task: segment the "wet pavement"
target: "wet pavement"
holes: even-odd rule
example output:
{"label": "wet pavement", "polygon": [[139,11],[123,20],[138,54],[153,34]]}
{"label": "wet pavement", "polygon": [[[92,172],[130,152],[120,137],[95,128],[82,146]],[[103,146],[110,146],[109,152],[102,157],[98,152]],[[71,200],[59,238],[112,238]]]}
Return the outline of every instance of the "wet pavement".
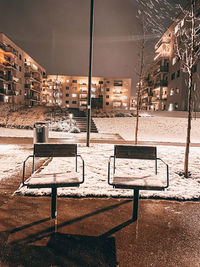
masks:
{"label": "wet pavement", "polygon": [[33,197],[13,196],[7,203],[1,206],[0,211],[1,218],[0,225],[0,266],[97,266],[144,267],[148,266],[179,267],[200,267],[200,207],[198,202],[182,202],[159,200],[146,200],[140,199],[139,204],[139,217],[137,222],[131,221],[132,211],[132,202],[130,199],[92,198],[58,198],[58,215],[56,220],[50,219],[50,197]]}
{"label": "wet pavement", "polygon": [[[35,266],[39,267],[72,266],[82,267],[89,266],[152,267],[200,267],[200,207],[199,202],[186,202],[145,199],[139,199],[139,214],[137,223],[132,220],[132,210],[133,204],[131,199],[97,198],[74,198],[58,197],[58,215],[56,220],[50,219],[50,197],[34,197],[13,195],[14,191],[18,188],[21,181],[21,172],[12,178],[1,181],[0,192],[0,266],[30,267]],[[6,139],[0,138],[0,142],[8,143],[13,142],[20,143],[16,138]],[[32,138],[22,138],[20,144],[32,144]]]}

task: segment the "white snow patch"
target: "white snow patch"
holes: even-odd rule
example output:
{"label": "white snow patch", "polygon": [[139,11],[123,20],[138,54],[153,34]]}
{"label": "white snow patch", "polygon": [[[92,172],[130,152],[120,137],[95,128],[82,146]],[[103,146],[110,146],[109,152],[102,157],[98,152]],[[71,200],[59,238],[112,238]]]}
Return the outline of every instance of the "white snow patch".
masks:
{"label": "white snow patch", "polygon": [[[109,155],[113,155],[113,145],[103,144],[92,144],[89,148],[82,144],[78,148],[78,153],[82,155],[85,161],[85,182],[77,188],[58,188],[58,196],[75,196],[82,197],[91,196],[124,197],[129,197],[133,195],[133,190],[127,190],[115,189],[107,183],[108,163]],[[198,171],[200,159],[200,152],[199,148],[191,148],[190,157],[190,167],[191,177],[186,179],[178,175],[177,173],[183,171],[184,147],[158,146],[158,156],[164,160],[169,164],[170,172],[170,186],[164,191],[140,191],[140,195],[143,197],[155,197],[168,199],[189,200],[200,199],[200,172]],[[136,160],[120,160],[117,163],[118,169],[121,173],[124,169],[124,174],[128,174],[142,172],[149,173],[154,171],[154,164],[151,162],[143,160],[140,161]],[[54,158],[42,172],[47,173],[57,172],[72,169],[74,162],[67,158]],[[17,192],[21,194],[40,195],[46,195],[50,194],[50,189],[29,189],[23,187]],[[166,174],[164,165],[163,167],[161,163],[159,165],[159,170],[164,177]],[[79,172],[81,169],[79,165]]]}

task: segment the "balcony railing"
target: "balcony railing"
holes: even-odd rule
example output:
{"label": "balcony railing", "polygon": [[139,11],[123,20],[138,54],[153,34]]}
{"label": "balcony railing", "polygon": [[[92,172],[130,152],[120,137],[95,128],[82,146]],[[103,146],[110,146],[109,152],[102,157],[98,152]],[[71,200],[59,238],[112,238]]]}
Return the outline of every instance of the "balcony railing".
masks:
{"label": "balcony railing", "polygon": [[155,70],[153,75],[155,76],[156,75],[160,73],[161,72],[168,72],[169,70],[168,66],[159,66],[157,70]]}
{"label": "balcony railing", "polygon": [[168,81],[164,80],[160,80],[160,81],[155,83],[154,88],[161,87],[159,86],[167,87],[168,85]]}
{"label": "balcony railing", "polygon": [[5,95],[6,94],[6,90],[4,88],[0,88],[0,94],[4,94]]}
{"label": "balcony railing", "polygon": [[29,100],[40,101],[39,97],[30,95],[30,94],[26,95],[25,94],[24,98]]}
{"label": "balcony railing", "polygon": [[160,96],[155,96],[153,97],[152,97],[151,101],[154,102],[158,102],[160,100]]}

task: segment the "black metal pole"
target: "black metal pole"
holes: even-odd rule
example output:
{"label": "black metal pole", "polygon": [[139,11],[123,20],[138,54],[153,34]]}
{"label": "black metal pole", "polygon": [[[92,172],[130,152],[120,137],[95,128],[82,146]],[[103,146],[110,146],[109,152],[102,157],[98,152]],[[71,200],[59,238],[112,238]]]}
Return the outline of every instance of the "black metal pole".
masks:
{"label": "black metal pole", "polygon": [[88,97],[87,114],[87,144],[88,148],[90,144],[90,137],[91,119],[91,87],[92,69],[92,61],[93,43],[93,32],[94,8],[94,0],[91,0],[90,9],[90,43],[89,60],[89,67],[88,84]]}

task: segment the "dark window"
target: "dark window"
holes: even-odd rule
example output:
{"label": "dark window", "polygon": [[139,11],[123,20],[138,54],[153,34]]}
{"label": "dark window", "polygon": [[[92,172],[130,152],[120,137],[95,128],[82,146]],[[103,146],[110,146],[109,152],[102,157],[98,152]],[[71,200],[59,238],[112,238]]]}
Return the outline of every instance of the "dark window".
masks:
{"label": "dark window", "polygon": [[114,81],[114,86],[122,86],[123,85],[122,81]]}
{"label": "dark window", "polygon": [[180,70],[178,70],[177,73],[177,78],[180,77]]}
{"label": "dark window", "polygon": [[200,33],[200,28],[198,28],[196,32],[196,35],[199,35]]}
{"label": "dark window", "polygon": [[106,81],[107,84],[110,84],[110,81]]}
{"label": "dark window", "polygon": [[21,72],[22,71],[22,67],[20,65],[19,67],[19,71]]}
{"label": "dark window", "polygon": [[72,80],[72,83],[77,83],[77,80]]}
{"label": "dark window", "polygon": [[196,12],[196,17],[199,17],[200,15],[200,7]]}
{"label": "dark window", "polygon": [[76,104],[78,102],[76,101],[72,101],[72,104]]}
{"label": "dark window", "polygon": [[109,95],[106,95],[106,98],[109,98]]}
{"label": "dark window", "polygon": [[197,64],[192,67],[192,71],[193,73],[197,72]]}
{"label": "dark window", "polygon": [[66,94],[66,97],[69,97],[69,94]]}
{"label": "dark window", "polygon": [[171,78],[171,80],[174,80],[175,78],[175,73],[172,73]]}
{"label": "dark window", "polygon": [[109,102],[106,102],[106,105],[109,105]]}
{"label": "dark window", "polygon": [[22,57],[21,54],[19,54],[19,58],[21,61]]}
{"label": "dark window", "polygon": [[67,103],[65,104],[69,104],[69,101],[68,100],[64,101]]}
{"label": "dark window", "polygon": [[99,81],[99,84],[103,84],[104,82],[103,81]]}
{"label": "dark window", "polygon": [[178,103],[175,103],[174,105],[174,109],[177,110],[178,108]]}
{"label": "dark window", "polygon": [[66,86],[66,90],[69,90],[69,86]]}
{"label": "dark window", "polygon": [[109,92],[110,90],[110,88],[106,88],[106,91]]}

